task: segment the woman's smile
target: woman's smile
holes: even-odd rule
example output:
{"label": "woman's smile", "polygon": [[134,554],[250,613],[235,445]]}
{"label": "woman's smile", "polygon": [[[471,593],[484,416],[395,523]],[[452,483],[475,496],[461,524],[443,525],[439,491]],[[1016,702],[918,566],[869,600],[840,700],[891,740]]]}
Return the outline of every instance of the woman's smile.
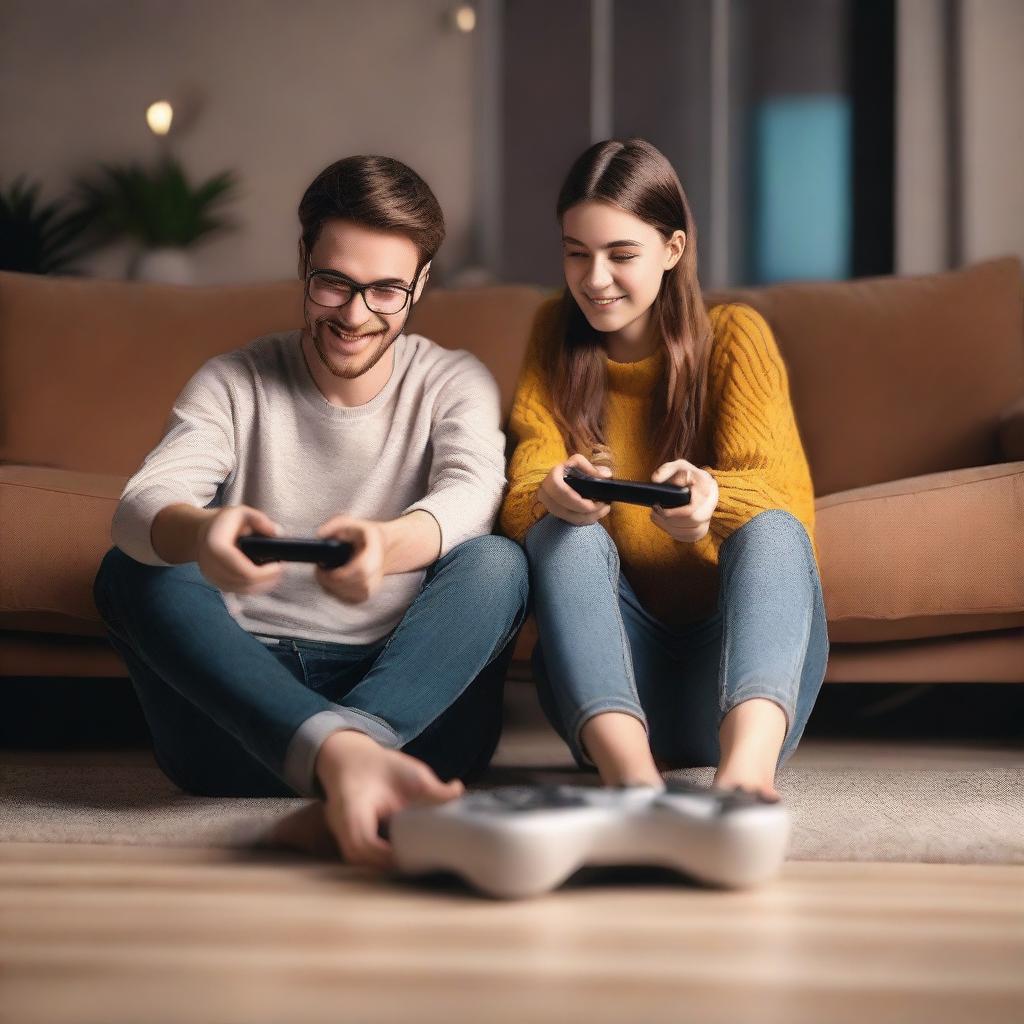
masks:
{"label": "woman's smile", "polygon": [[609,308],[614,305],[619,301],[626,298],[626,296],[596,297],[587,295],[587,297],[590,303],[600,309]]}

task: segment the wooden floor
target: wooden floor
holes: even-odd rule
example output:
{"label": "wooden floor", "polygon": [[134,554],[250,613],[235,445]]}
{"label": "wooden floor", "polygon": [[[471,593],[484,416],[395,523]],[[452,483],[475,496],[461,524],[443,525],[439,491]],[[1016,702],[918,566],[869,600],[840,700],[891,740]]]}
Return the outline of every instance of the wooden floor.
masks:
{"label": "wooden floor", "polygon": [[650,875],[626,877],[613,884],[576,883],[545,899],[512,904],[484,901],[455,886],[427,890],[296,855],[244,855],[231,851],[12,843],[0,847],[0,1021],[22,1024],[65,1021],[125,1022],[470,1021],[713,1021],[804,1022],[1019,1021],[1024,1018],[1024,868],[986,866],[790,863],[778,882],[751,893],[723,893],[685,887]]}
{"label": "wooden floor", "polygon": [[[484,900],[455,883],[426,887],[295,854],[230,850],[0,843],[0,1023],[246,1024],[307,1022],[636,1022],[684,1021],[773,1024],[893,1024],[1024,1021],[1024,867],[876,863],[787,863],[780,880],[755,891],[732,893],[690,888],[660,873],[624,874],[602,884],[581,878],[543,899],[511,904]],[[1019,753],[968,745],[808,743],[797,753],[803,760],[826,764],[938,765],[1019,763]],[[528,729],[509,729],[499,751],[499,766],[564,763],[565,750]],[[20,750],[0,762],[31,759]]]}

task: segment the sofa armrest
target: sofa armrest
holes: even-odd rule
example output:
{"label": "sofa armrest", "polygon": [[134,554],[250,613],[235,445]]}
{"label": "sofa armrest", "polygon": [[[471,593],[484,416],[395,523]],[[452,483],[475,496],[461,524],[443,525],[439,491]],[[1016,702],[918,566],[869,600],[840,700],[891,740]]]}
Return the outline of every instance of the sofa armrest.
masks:
{"label": "sofa armrest", "polygon": [[1000,416],[998,427],[998,440],[1000,449],[1005,460],[1011,462],[1024,461],[1024,396],[1022,396],[1004,410]]}

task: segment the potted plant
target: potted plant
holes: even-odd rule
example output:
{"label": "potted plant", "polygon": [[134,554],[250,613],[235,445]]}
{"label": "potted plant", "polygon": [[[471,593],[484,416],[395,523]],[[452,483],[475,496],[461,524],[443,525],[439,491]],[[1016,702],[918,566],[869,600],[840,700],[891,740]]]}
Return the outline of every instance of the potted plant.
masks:
{"label": "potted plant", "polygon": [[223,172],[196,186],[192,186],[178,160],[167,156],[152,170],[138,163],[102,165],[96,178],[79,178],[78,189],[83,211],[88,216],[97,245],[124,240],[134,241],[140,248],[133,261],[129,273],[134,279],[184,284],[194,283],[194,272],[189,250],[212,235],[236,226],[220,212],[223,204],[234,196],[238,181],[232,172]]}
{"label": "potted plant", "polygon": [[74,263],[93,248],[88,220],[81,210],[72,209],[70,203],[63,199],[44,204],[39,200],[40,184],[28,182],[22,175],[6,188],[0,188],[0,270],[39,274],[75,274]]}

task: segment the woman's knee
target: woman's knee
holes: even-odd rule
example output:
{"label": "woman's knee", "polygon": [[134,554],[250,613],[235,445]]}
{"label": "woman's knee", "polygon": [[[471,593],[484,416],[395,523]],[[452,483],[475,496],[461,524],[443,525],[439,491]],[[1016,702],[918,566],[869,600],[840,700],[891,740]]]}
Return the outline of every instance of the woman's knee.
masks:
{"label": "woman's knee", "polygon": [[805,571],[817,577],[818,570],[810,537],[804,524],[792,514],[782,509],[769,509],[759,513],[728,537],[722,545],[719,561],[724,581],[732,577],[731,569],[741,562],[750,566],[757,565],[774,572],[786,572],[786,567],[800,569],[801,576]]}
{"label": "woman's knee", "polygon": [[723,549],[754,541],[773,540],[794,540],[810,552],[811,548],[810,540],[805,525],[795,516],[786,510],[780,509],[768,509],[759,513],[734,532],[723,544]]}
{"label": "woman's knee", "polygon": [[538,564],[549,564],[554,560],[568,560],[592,558],[596,555],[607,557],[614,548],[614,543],[605,528],[597,523],[578,527],[552,515],[547,515],[532,526],[526,535],[525,546],[531,568]]}

